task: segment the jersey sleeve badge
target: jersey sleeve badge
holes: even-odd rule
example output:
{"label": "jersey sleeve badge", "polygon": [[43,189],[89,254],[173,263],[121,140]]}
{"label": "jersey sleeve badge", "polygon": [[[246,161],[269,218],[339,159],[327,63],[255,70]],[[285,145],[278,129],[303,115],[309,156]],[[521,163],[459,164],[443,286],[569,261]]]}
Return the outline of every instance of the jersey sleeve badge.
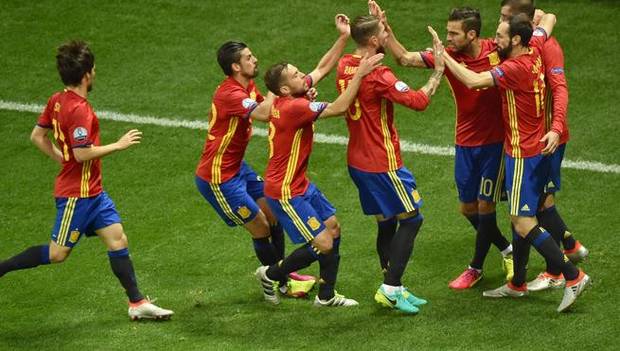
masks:
{"label": "jersey sleeve badge", "polygon": [[408,85],[405,82],[401,81],[397,81],[394,86],[397,91],[404,93],[409,91],[410,89]]}

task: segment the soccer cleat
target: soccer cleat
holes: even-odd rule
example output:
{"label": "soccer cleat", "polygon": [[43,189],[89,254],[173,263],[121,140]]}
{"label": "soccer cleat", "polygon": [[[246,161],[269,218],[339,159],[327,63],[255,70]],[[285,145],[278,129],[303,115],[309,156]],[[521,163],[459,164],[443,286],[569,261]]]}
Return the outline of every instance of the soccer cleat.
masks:
{"label": "soccer cleat", "polygon": [[405,298],[410,304],[414,306],[419,307],[428,303],[429,302],[425,299],[417,297],[406,288],[404,288],[402,292],[402,293]]}
{"label": "soccer cleat", "polygon": [[286,295],[290,297],[299,298],[303,298],[307,297],[308,293],[312,290],[317,280],[296,280],[292,278],[287,281],[286,290]]}
{"label": "soccer cleat", "polygon": [[280,304],[279,298],[277,293],[278,287],[278,282],[272,280],[268,278],[266,274],[268,266],[261,266],[255,271],[255,276],[260,283],[263,291],[263,295],[265,300],[273,304]]}
{"label": "soccer cleat", "polygon": [[395,309],[411,314],[416,314],[419,312],[419,308],[411,304],[404,295],[402,291],[398,291],[392,294],[387,293],[381,286],[377,291],[374,297],[375,301],[383,306],[390,308]]}
{"label": "soccer cleat", "polygon": [[511,282],[507,282],[509,283],[503,285],[496,289],[492,290],[484,291],[483,294],[484,297],[500,298],[503,297],[522,297],[528,295],[527,286],[525,285],[521,287],[515,287]]}
{"label": "soccer cleat", "polygon": [[336,292],[334,296],[330,299],[326,301],[319,298],[318,295],[315,298],[313,305],[316,307],[350,307],[360,305],[356,300],[347,298],[345,296],[341,295]]}
{"label": "soccer cleat", "polygon": [[475,269],[470,267],[468,268],[455,279],[449,283],[449,288],[460,290],[470,288],[476,284],[482,277],[482,272],[480,272]]}
{"label": "soccer cleat", "polygon": [[168,320],[174,313],[173,311],[161,308],[152,303],[155,301],[151,301],[148,297],[138,302],[134,303],[129,302],[128,314],[131,320],[134,321],[144,319],[164,320]]}
{"label": "soccer cleat", "polygon": [[564,250],[564,253],[574,265],[586,259],[589,254],[589,250],[578,241],[576,241],[575,247],[572,249],[568,250]]}
{"label": "soccer cleat", "polygon": [[547,272],[542,272],[533,280],[527,283],[527,287],[528,291],[540,291],[545,290],[549,288],[558,288],[562,287],[565,283],[565,281],[562,274],[557,275],[553,275]]}
{"label": "soccer cleat", "polygon": [[558,312],[563,312],[567,310],[571,305],[573,305],[577,298],[589,284],[591,279],[587,274],[580,270],[577,278],[571,281],[567,281],[564,291],[563,299],[557,309]]}
{"label": "soccer cleat", "polygon": [[501,261],[503,271],[506,275],[506,282],[511,281],[514,275],[514,264],[512,252],[502,258],[502,263]]}

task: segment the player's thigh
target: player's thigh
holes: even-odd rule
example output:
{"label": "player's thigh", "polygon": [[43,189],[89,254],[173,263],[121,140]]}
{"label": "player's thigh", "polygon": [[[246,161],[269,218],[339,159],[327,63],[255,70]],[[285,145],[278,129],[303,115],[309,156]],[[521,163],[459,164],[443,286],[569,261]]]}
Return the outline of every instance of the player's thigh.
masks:
{"label": "player's thigh", "polygon": [[315,237],[327,229],[316,210],[312,206],[309,201],[302,196],[298,196],[287,200],[267,198],[267,202],[281,225],[291,240],[294,244],[309,243],[313,241]]}
{"label": "player's thigh", "polygon": [[548,165],[545,157],[539,155],[534,157],[524,158],[513,158],[506,155],[506,189],[508,193],[509,210],[512,217],[534,217],[538,209],[540,199],[543,193],[544,183],[547,178]]}
{"label": "player's thigh", "polygon": [[51,235],[51,241],[62,247],[73,248],[78,242],[84,233],[88,232],[89,223],[92,221],[94,202],[93,198],[81,198],[71,197],[69,198],[56,198],[56,204],[57,212],[55,221]]}
{"label": "player's thigh", "polygon": [[479,147],[479,152],[477,156],[477,160],[479,172],[478,177],[478,199],[487,202],[487,203],[500,201],[501,194],[504,190],[504,158],[503,145],[499,143]]}
{"label": "player's thigh", "polygon": [[[479,153],[479,149],[474,147],[465,147],[456,145],[455,151],[454,178],[458,194],[459,201],[462,203],[468,204],[476,202],[478,197],[480,181],[480,170],[476,155]],[[470,210],[466,214],[472,214]]]}
{"label": "player's thigh", "polygon": [[211,205],[226,224],[232,227],[237,226],[242,226],[247,223],[252,221],[260,211],[259,206],[247,191],[245,180],[238,175],[221,184],[210,183],[199,177],[194,178],[198,189],[203,196]]}

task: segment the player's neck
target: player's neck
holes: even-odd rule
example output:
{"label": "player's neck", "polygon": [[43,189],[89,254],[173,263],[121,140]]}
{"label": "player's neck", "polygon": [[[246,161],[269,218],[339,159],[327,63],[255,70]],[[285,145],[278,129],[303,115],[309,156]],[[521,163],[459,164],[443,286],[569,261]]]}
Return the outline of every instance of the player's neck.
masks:
{"label": "player's neck", "polygon": [[480,43],[478,39],[476,37],[467,47],[463,52],[466,55],[472,58],[476,58],[480,55],[481,49]]}
{"label": "player's neck", "polygon": [[85,99],[87,99],[88,93],[88,89],[84,85],[80,85],[78,86],[67,86],[65,89],[73,92],[81,97],[82,97]]}
{"label": "player's neck", "polygon": [[529,53],[529,47],[519,46],[520,47],[513,48],[509,56],[509,58],[515,58]]}
{"label": "player's neck", "polygon": [[368,55],[369,57],[374,55],[377,54],[377,53],[375,48],[365,47],[359,47],[354,51],[354,55],[365,57],[363,56]]}
{"label": "player's neck", "polygon": [[246,88],[249,86],[251,79],[244,76],[240,74],[233,74],[232,78],[235,80],[245,88]]}

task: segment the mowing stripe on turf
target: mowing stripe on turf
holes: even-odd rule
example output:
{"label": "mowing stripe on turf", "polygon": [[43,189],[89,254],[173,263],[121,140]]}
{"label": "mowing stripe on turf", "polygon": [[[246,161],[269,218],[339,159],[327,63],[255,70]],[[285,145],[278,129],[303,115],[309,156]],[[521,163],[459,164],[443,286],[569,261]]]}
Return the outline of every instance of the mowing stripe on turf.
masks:
{"label": "mowing stripe on turf", "polygon": [[[105,111],[101,110],[96,112],[98,119],[126,122],[138,124],[154,125],[166,127],[197,129],[207,130],[209,124],[205,121],[178,120],[149,116],[143,116],[132,114],[126,114],[110,111]],[[606,164],[598,162],[578,160],[578,161],[565,159],[562,164],[563,168],[582,170],[604,173],[611,173],[620,174],[620,165],[616,164]],[[401,150],[407,152],[411,152],[428,155],[451,156],[455,154],[453,147],[429,145],[409,142],[401,139]],[[40,113],[44,110],[44,105],[34,104],[27,104],[0,100],[0,110],[6,110],[24,112]],[[349,139],[344,136],[315,133],[314,138],[315,142],[329,144],[346,145]],[[258,136],[267,137],[268,132],[266,129],[254,127],[253,134]]]}

